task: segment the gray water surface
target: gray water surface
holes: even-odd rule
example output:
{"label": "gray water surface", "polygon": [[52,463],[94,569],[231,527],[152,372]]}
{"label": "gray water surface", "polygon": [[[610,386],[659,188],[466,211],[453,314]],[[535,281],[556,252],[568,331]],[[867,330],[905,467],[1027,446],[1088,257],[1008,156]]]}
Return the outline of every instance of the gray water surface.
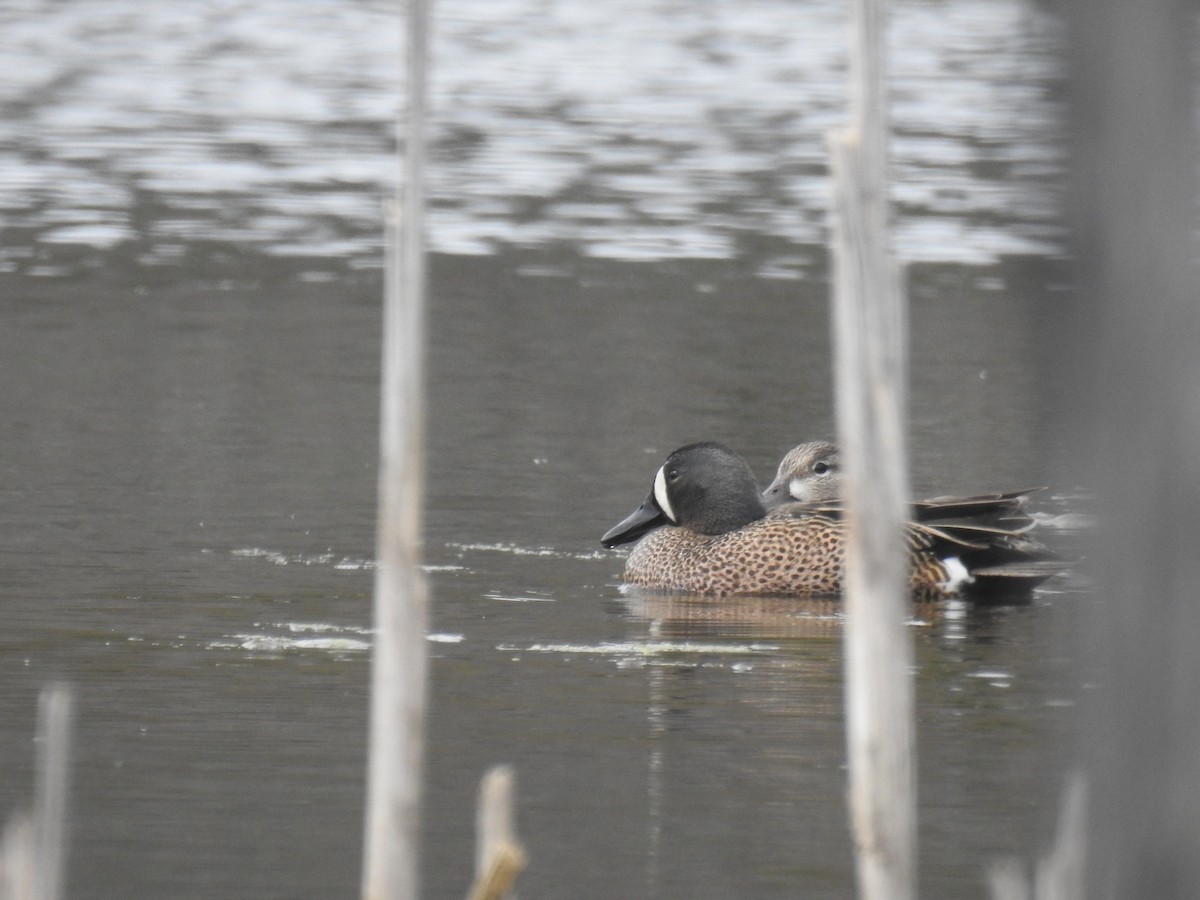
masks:
{"label": "gray water surface", "polygon": [[[637,595],[620,589],[621,555],[600,549],[597,537],[641,500],[663,455],[690,439],[722,439],[741,451],[764,480],[791,444],[833,433],[828,347],[825,131],[843,119],[842,9],[832,3],[439,3],[436,23],[426,559],[433,591],[423,877],[426,897],[463,896],[470,881],[477,778],[494,762],[516,766],[520,827],[532,862],[520,886],[524,897],[849,897],[853,870],[845,804],[840,628],[837,606],[782,598],[733,604]],[[64,5],[9,3],[0,12],[11,62],[0,81],[0,310],[0,604],[0,813],[29,799],[35,694],[48,679],[68,679],[78,691],[70,885],[71,897],[324,898],[356,892],[361,851],[378,402],[380,199],[390,176],[399,19],[389,3],[204,2],[181,7],[87,0]],[[1055,25],[1038,6],[1003,0],[900,7],[894,23],[898,237],[912,296],[912,483],[921,495],[1031,485],[1044,479],[1040,380],[1032,364],[1041,311],[1057,297]],[[1088,597],[1068,579],[1016,607],[945,605],[915,611],[923,897],[984,897],[984,868],[1000,855],[1039,853],[1049,835],[1060,782],[1054,751],[1079,690],[1060,623]],[[1071,510],[1073,485],[1055,485],[1036,507],[1051,515]]]}
{"label": "gray water surface", "polygon": [[[438,5],[433,32],[431,238],[434,250],[459,255],[569,243],[591,256],[629,260],[734,259],[752,250],[760,277],[806,277],[814,246],[825,239],[827,134],[845,123],[846,11],[833,0],[747,2],[471,0]],[[0,8],[7,63],[0,89],[0,210],[8,225],[0,270],[62,275],[119,250],[144,267],[169,269],[230,246],[287,259],[303,258],[313,278],[341,265],[379,266],[379,197],[397,176],[391,154],[401,82],[397,5],[373,0],[352,3],[215,0],[150,11],[138,0],[81,0],[68,4],[9,3]],[[1059,26],[1041,6],[1022,0],[897,4],[891,36],[898,251],[903,259],[987,264],[1009,255],[1055,253],[1062,244],[1055,199],[1063,166],[1059,109],[1053,98]]]}

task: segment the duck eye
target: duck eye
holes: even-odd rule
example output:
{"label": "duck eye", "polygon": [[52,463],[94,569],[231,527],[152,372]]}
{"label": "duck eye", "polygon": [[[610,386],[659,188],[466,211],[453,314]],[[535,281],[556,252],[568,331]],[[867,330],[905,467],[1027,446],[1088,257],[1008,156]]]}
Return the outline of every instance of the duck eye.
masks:
{"label": "duck eye", "polygon": [[828,474],[831,468],[826,462],[818,462],[814,464],[813,469],[814,473],[822,476]]}
{"label": "duck eye", "polygon": [[679,472],[677,468],[673,468],[667,471],[667,480],[673,482],[677,480],[679,476]]}

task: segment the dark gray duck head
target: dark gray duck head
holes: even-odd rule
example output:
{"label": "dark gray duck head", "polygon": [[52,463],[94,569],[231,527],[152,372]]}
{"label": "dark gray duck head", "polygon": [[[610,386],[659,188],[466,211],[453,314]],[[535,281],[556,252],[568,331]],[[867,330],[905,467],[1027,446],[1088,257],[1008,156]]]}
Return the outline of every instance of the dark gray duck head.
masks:
{"label": "dark gray duck head", "polygon": [[655,528],[670,524],[708,535],[728,533],[763,517],[766,512],[753,471],[740,456],[722,444],[711,442],[689,444],[673,452],[656,472],[651,491],[642,504],[629,516],[603,535],[601,543],[608,548],[637,540]]}

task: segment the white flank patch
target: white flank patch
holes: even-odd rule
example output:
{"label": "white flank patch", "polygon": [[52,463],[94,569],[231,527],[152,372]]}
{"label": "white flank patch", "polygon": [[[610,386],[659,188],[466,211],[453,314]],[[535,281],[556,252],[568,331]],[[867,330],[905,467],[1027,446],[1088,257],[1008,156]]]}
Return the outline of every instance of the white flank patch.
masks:
{"label": "white flank patch", "polygon": [[947,579],[942,585],[947,591],[956,592],[965,584],[973,583],[974,579],[965,565],[956,557],[948,557],[941,561],[947,573]]}
{"label": "white flank patch", "polygon": [[677,524],[677,519],[669,500],[665,474],[665,465],[660,468],[656,474],[654,484],[654,497],[659,507],[666,516],[673,524]]}

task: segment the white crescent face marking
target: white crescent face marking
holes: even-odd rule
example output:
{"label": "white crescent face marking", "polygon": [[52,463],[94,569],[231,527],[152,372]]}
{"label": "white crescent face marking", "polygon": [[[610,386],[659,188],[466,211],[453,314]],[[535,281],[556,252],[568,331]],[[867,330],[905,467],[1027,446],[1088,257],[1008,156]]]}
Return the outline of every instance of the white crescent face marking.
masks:
{"label": "white crescent face marking", "polygon": [[677,524],[677,519],[670,503],[668,495],[664,465],[658,471],[655,476],[653,493],[656,501],[661,510],[673,524]]}
{"label": "white crescent face marking", "polygon": [[804,491],[804,481],[799,477],[795,477],[789,483],[789,492],[792,498],[799,501],[805,500]]}

